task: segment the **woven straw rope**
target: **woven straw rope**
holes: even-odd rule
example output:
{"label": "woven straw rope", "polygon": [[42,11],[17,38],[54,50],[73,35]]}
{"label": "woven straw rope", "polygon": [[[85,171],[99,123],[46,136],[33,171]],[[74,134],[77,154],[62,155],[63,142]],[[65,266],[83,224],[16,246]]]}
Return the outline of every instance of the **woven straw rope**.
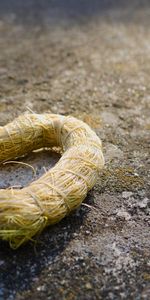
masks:
{"label": "woven straw rope", "polygon": [[22,189],[0,190],[0,238],[9,241],[11,247],[16,248],[42,230],[46,226],[58,222],[71,211],[77,208],[85,198],[88,191],[95,185],[99,170],[104,166],[104,160],[101,146],[101,142],[97,135],[93,132],[87,124],[72,117],[67,117],[59,115],[49,114],[37,115],[39,114],[27,114],[17,118],[12,122],[3,127],[0,127],[0,161],[1,163],[24,155],[33,150],[45,147],[51,148],[55,146],[61,147],[63,154],[57,164],[37,180],[33,182],[28,186]]}

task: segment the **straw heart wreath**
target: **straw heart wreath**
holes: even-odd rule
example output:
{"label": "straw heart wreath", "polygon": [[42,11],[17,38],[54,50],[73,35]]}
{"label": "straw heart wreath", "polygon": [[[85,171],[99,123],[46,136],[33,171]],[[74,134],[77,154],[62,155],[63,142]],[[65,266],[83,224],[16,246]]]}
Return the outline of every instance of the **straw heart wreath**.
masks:
{"label": "straw heart wreath", "polygon": [[10,246],[15,249],[38,233],[48,225],[56,223],[79,206],[85,198],[88,192],[94,185],[97,179],[99,170],[103,167],[104,163],[101,141],[92,129],[86,124],[73,117],[54,114],[26,114],[17,118],[12,122],[0,128],[0,161],[1,163],[23,156],[33,150],[45,147],[51,148],[57,146],[61,147],[62,156],[55,166],[48,171],[37,180],[32,182],[28,186],[21,189],[0,189],[0,238],[9,242]]}

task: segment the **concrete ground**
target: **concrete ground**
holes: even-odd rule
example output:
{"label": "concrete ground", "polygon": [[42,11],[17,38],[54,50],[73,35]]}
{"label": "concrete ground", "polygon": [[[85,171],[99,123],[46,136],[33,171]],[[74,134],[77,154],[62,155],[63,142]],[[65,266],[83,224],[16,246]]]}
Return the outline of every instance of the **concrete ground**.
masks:
{"label": "concrete ground", "polygon": [[[0,241],[0,300],[4,299],[11,300],[43,299],[56,300],[61,299],[65,300],[126,299],[150,299],[150,237],[149,198],[150,194],[149,181],[149,165],[150,97],[150,2],[142,0],[123,1],[97,0],[88,1],[82,0],[25,0],[6,0],[0,2],[0,126],[4,124],[30,109],[39,113],[50,112],[76,116],[86,122],[97,132],[98,136],[102,139],[106,164],[99,176],[97,183],[85,201],[90,207],[83,205],[71,215],[55,226],[47,228],[41,235],[35,238],[35,242],[26,244],[16,251],[11,250],[7,243]],[[24,186],[41,175],[44,171],[44,166],[47,170],[59,160],[59,155],[46,151],[32,154],[19,160],[32,164],[36,170],[36,178],[30,168],[12,164],[1,166],[0,177],[0,188],[5,188],[16,185]]]}

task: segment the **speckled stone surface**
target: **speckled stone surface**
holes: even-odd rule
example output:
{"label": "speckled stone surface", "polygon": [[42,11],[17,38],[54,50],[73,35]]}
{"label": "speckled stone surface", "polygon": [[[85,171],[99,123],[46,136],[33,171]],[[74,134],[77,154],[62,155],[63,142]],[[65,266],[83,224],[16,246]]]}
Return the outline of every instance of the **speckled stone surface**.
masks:
{"label": "speckled stone surface", "polygon": [[[15,300],[40,299],[59,300],[132,299],[137,300],[150,298],[150,234],[149,199],[150,195],[149,178],[150,151],[149,146],[150,118],[149,119],[150,100],[150,2],[137,0],[130,1],[116,0],[89,1],[81,0],[34,0],[6,0],[0,2],[0,127],[29,109],[39,113],[50,112],[76,116],[89,124],[102,139],[106,164],[100,175],[96,185],[89,194],[85,202],[89,207],[84,205],[57,225],[48,228],[32,242],[25,245],[16,251],[11,250],[7,243],[0,241],[0,299]],[[0,171],[0,188],[9,188],[13,186],[23,187],[40,176],[58,161],[59,155],[46,151],[33,153],[19,160],[31,165],[35,168],[36,176],[30,167],[13,164],[2,165]]]}

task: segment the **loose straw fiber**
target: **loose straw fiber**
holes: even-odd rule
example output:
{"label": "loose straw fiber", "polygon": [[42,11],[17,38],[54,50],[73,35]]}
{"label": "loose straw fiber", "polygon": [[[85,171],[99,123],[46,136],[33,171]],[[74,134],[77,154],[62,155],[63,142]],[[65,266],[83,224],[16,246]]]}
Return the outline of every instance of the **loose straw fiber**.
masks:
{"label": "loose straw fiber", "polygon": [[63,154],[58,163],[40,178],[32,183],[28,186],[22,189],[0,189],[0,238],[9,241],[11,247],[15,249],[26,241],[31,239],[34,235],[42,230],[46,226],[58,222],[64,217],[79,206],[86,196],[88,191],[93,187],[96,181],[99,170],[104,166],[104,160],[101,147],[101,142],[95,133],[91,130],[87,124],[72,117],[67,117],[59,115],[49,114],[27,114],[17,118],[12,122],[3,127],[0,127],[0,162],[11,160],[24,155],[33,150],[45,147],[51,148],[55,146],[61,147]]}

